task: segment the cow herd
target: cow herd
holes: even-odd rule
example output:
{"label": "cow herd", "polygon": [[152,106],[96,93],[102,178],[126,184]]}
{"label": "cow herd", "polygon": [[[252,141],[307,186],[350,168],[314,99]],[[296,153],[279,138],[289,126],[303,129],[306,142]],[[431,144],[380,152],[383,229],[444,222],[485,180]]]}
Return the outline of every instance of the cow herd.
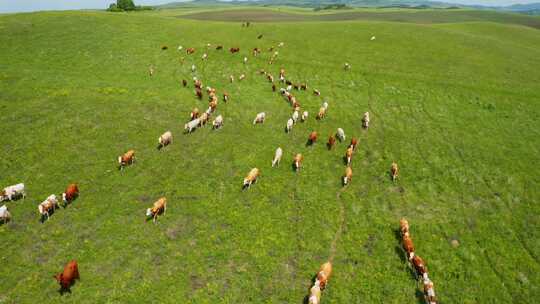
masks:
{"label": "cow herd", "polygon": [[[278,82],[274,81],[274,75],[261,69],[260,73],[271,83],[273,92],[277,91],[291,105],[292,113],[285,125],[285,132],[290,133],[297,123],[307,121],[310,116],[308,111],[302,111],[301,106],[293,93],[293,89],[306,91],[309,86],[305,83],[294,83],[288,79],[284,68],[280,68]],[[425,265],[422,259],[415,254],[407,220],[403,219],[399,222],[402,241],[402,246],[408,261],[423,282],[426,303],[436,304],[433,282],[429,279]],[[208,86],[204,89],[208,95],[209,101],[207,110],[201,112],[197,107],[193,108],[189,114],[189,119],[184,126],[185,133],[189,134],[196,129],[204,126],[215,112],[218,105],[217,89]],[[330,261],[321,265],[309,293],[308,300],[310,304],[320,304],[321,293],[327,285],[332,271],[332,264]],[[60,285],[62,290],[69,290],[71,285],[79,278],[78,263],[73,259],[65,267],[63,271],[54,276]],[[358,138],[352,137],[343,157],[345,171],[342,177],[342,185],[346,186],[351,183],[353,174],[351,166],[353,157],[358,145]],[[51,194],[37,206],[42,222],[45,222],[60,205],[56,194]],[[25,187],[22,183],[4,188],[0,193],[0,201],[22,198],[26,196]],[[168,200],[164,197],[160,197],[151,207],[146,210],[146,216],[156,222],[158,217],[166,212]],[[66,206],[78,197],[79,191],[77,184],[70,184],[61,195],[63,205]],[[248,189],[262,176],[259,168],[252,168],[243,179],[242,189]],[[122,170],[135,162],[135,150],[129,150],[118,157],[118,169]],[[345,130],[338,127],[336,133],[330,135],[326,144],[328,150],[332,150],[337,141],[342,142],[346,140]],[[174,139],[171,131],[167,131],[158,138],[158,150],[170,145]],[[328,115],[329,102],[324,99],[314,119],[321,121]],[[292,161],[292,165],[295,171],[299,172],[303,166],[304,156],[300,153],[295,153]],[[196,98],[203,100],[203,83],[198,77],[193,77]],[[5,223],[10,221],[12,217],[6,205],[2,205],[0,209],[0,222]],[[279,166],[283,155],[283,148],[277,147],[271,163],[273,167]],[[306,145],[310,146],[316,144],[319,136],[318,132],[314,130],[308,134]],[[252,121],[252,125],[263,124],[266,119],[266,112],[257,113]],[[370,112],[365,112],[361,119],[361,125],[366,131],[370,126]],[[218,115],[212,122],[212,129],[223,128],[224,120],[222,115]],[[392,181],[396,180],[398,176],[398,164],[393,162],[389,170]],[[273,64],[279,53],[272,47],[268,51],[273,52],[268,63]],[[186,48],[186,55],[195,54],[196,48]],[[230,97],[228,93],[224,91],[222,101],[227,103]],[[237,47],[232,47],[228,50],[233,55],[241,50]],[[261,54],[261,49],[253,48],[253,57]],[[321,92],[314,88],[312,93],[316,96],[321,96]],[[150,66],[149,75],[153,76],[155,72],[154,66]],[[347,62],[344,66],[345,70],[351,70],[351,65]],[[188,87],[188,81],[183,78],[182,87]],[[208,60],[208,53],[203,53],[202,60]],[[223,49],[223,45],[219,45],[214,48],[218,51]],[[234,83],[234,75],[229,75],[229,81]],[[238,76],[239,80],[245,79],[245,74]],[[247,64],[248,58],[244,56],[243,63]],[[190,70],[195,71],[197,67],[193,64]],[[168,50],[167,46],[162,46],[161,50]],[[285,43],[280,43],[277,47],[283,47]],[[178,51],[183,50],[183,46],[179,46]],[[282,84],[284,87],[277,90]]]}

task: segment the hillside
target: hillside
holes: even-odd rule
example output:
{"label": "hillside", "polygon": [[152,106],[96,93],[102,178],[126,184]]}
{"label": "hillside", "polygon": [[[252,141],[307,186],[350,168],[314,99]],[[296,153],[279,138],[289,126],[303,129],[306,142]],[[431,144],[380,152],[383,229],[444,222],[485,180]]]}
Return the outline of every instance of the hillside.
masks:
{"label": "hillside", "polygon": [[[444,23],[369,20],[254,23],[242,28],[239,22],[202,21],[178,18],[175,10],[140,13],[60,12],[1,15],[0,22],[0,132],[4,138],[0,150],[0,188],[22,182],[27,186],[27,198],[6,203],[14,219],[0,227],[2,265],[0,303],[302,303],[320,265],[331,258],[335,268],[321,303],[424,303],[418,285],[406,263],[396,233],[400,217],[408,217],[417,251],[425,260],[441,303],[525,303],[540,297],[540,196],[538,163],[540,154],[540,32],[536,27],[495,20],[471,20],[466,10]],[[191,80],[193,76],[231,96],[229,103],[220,102],[216,111],[226,119],[222,130],[204,127],[188,135],[182,131],[193,107],[205,110],[208,102],[197,100]],[[258,71],[263,68],[276,76],[282,66],[292,80],[309,84],[310,91],[293,91],[310,118],[287,134],[283,131],[292,109]],[[52,193],[60,194],[72,181],[80,184],[81,196],[68,207],[57,210],[48,221],[41,224],[36,206]],[[62,296],[53,277],[70,259],[78,260],[81,280]],[[341,185],[344,151],[352,136],[360,140],[352,161],[353,179],[346,188]],[[161,196],[168,197],[167,212],[155,223],[145,221],[145,211]],[[131,148],[136,150],[137,162],[122,171],[117,170],[117,157]],[[339,126],[345,130],[347,140],[329,151],[324,142]],[[261,169],[261,179],[248,190],[241,191],[243,177],[254,167]],[[157,138],[168,129],[174,134],[173,145],[157,151]],[[291,170],[292,156],[302,152],[305,161],[299,173]],[[285,42],[274,65],[268,65],[270,47]],[[278,145],[285,151],[280,167],[272,168],[270,163]],[[324,99],[330,103],[327,117],[319,121],[314,118]],[[400,177],[393,183],[388,173],[393,160],[400,165]],[[319,141],[310,148],[305,145],[309,132],[319,131]],[[368,131],[361,128],[361,116],[369,110],[372,122]],[[252,126],[256,114],[265,111],[266,123]],[[193,56],[177,50],[178,46],[197,48]],[[207,43],[224,46],[225,50],[206,49]],[[264,52],[255,58],[250,53],[255,46]],[[229,47],[240,47],[240,54],[229,54]],[[321,97],[311,94],[313,87],[321,90]],[[353,67],[347,72],[342,67],[346,61]],[[190,80],[187,89],[181,85],[182,79]],[[149,66],[155,67],[155,75],[149,76]],[[200,60],[205,51],[209,60]],[[237,81],[229,83],[231,73]]]}

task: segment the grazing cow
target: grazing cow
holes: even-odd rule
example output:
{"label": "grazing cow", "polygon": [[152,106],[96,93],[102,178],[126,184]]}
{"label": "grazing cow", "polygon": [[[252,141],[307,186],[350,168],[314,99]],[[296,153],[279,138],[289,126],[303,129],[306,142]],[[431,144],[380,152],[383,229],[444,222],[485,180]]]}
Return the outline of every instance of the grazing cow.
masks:
{"label": "grazing cow", "polygon": [[325,110],[327,110],[329,105],[328,102],[325,101],[322,106]]}
{"label": "grazing cow", "polygon": [[349,63],[345,63],[344,65],[344,69],[346,70],[350,70],[351,69],[351,65]]}
{"label": "grazing cow", "polygon": [[15,185],[9,186],[0,191],[0,202],[6,200],[10,200],[10,201],[21,197],[24,198],[26,197],[25,187],[24,183],[20,183]]}
{"label": "grazing cow", "polygon": [[305,91],[305,90],[309,89],[308,88],[307,84],[303,83],[300,85],[300,89]]}
{"label": "grazing cow", "polygon": [[4,205],[0,207],[0,222],[5,223],[9,222],[11,219],[11,215],[6,205]]}
{"label": "grazing cow", "polygon": [[416,270],[417,275],[424,278],[424,279],[428,278],[427,267],[426,267],[424,262],[421,257],[417,256],[419,255],[414,255],[411,259],[411,261],[415,270]]}
{"label": "grazing cow", "polygon": [[358,143],[358,140],[354,137],[352,137],[350,145],[351,148],[352,146],[353,150],[356,150],[356,147]]}
{"label": "grazing cow", "polygon": [[335,144],[336,140],[334,136],[332,135],[330,135],[327,143],[327,146],[329,150],[332,149]]}
{"label": "grazing cow", "polygon": [[230,75],[229,78],[230,83],[234,82],[234,76],[232,75]]}
{"label": "grazing cow", "polygon": [[190,120],[193,120],[199,117],[200,115],[199,109],[197,108],[195,108],[191,111],[190,116]]}
{"label": "grazing cow", "polygon": [[237,47],[232,47],[231,46],[230,51],[232,54],[239,52],[240,49]]}
{"label": "grazing cow", "polygon": [[201,60],[206,60],[208,57],[207,53],[204,53],[201,58],[203,59]]}
{"label": "grazing cow", "polygon": [[320,91],[316,89],[314,89],[313,92],[314,95],[319,96],[321,95]]}
{"label": "grazing cow", "polygon": [[209,107],[207,111],[205,112],[208,114],[209,114],[215,111],[215,110],[217,106],[217,100],[214,100],[209,103]]}
{"label": "grazing cow", "polygon": [[303,155],[299,153],[297,154],[296,154],[293,160],[293,165],[296,171],[299,171],[300,168],[303,160]]}
{"label": "grazing cow", "polygon": [[304,122],[307,120],[308,116],[309,115],[307,111],[304,111],[301,116],[301,121]]}
{"label": "grazing cow", "polygon": [[286,88],[286,89],[289,93],[292,89],[292,85],[288,85]]}
{"label": "grazing cow", "polygon": [[268,74],[267,77],[268,81],[272,83],[274,83],[274,77],[270,74]]}
{"label": "grazing cow", "polygon": [[168,48],[168,46],[164,45],[160,48],[163,50],[167,50]]}
{"label": "grazing cow", "polygon": [[376,40],[376,36],[372,36],[370,40],[372,41]]}
{"label": "grazing cow", "polygon": [[62,197],[64,204],[70,203],[74,200],[79,196],[79,190],[77,184],[73,183],[71,185],[70,183],[63,194],[62,192]]}
{"label": "grazing cow", "polygon": [[212,123],[213,127],[213,129],[218,129],[222,127],[223,125],[223,119],[222,115],[218,115]]}
{"label": "grazing cow", "polygon": [[434,286],[433,282],[428,278],[425,278],[423,281],[424,293],[424,297],[427,304],[437,304],[437,301],[435,293]]}
{"label": "grazing cow", "polygon": [[154,68],[155,67],[151,66],[149,68],[149,75],[152,76],[154,75]]}
{"label": "grazing cow", "polygon": [[202,90],[200,88],[196,88],[196,95],[198,99],[202,99],[203,95]]}
{"label": "grazing cow", "polygon": [[195,64],[192,64],[191,69],[192,72],[195,72],[196,71],[196,67]]}
{"label": "grazing cow", "polygon": [[308,143],[309,145],[313,145],[316,142],[317,138],[317,133],[316,131],[312,131],[309,136],[308,139]]}
{"label": "grazing cow", "polygon": [[317,275],[317,281],[319,281],[320,287],[324,290],[327,284],[332,272],[332,266],[331,262],[327,262],[322,265],[321,266],[319,271]]}
{"label": "grazing cow", "polygon": [[320,282],[318,281],[317,280],[310,290],[310,295],[308,299],[308,304],[320,304],[321,293]]}
{"label": "grazing cow", "polygon": [[187,47],[186,52],[188,55],[191,54],[195,53],[195,48],[188,48]]}
{"label": "grazing cow", "polygon": [[241,81],[244,80],[246,76],[244,75],[246,74],[242,74],[237,78]]}
{"label": "grazing cow", "polygon": [[228,102],[229,98],[229,94],[226,92],[224,92],[223,95],[223,100],[224,102]]}
{"label": "grazing cow", "polygon": [[154,203],[152,208],[148,208],[146,212],[146,216],[148,217],[152,217],[154,223],[156,222],[158,215],[163,214],[165,214],[166,210],[167,200],[165,197],[162,197],[159,199]]}
{"label": "grazing cow", "polygon": [[171,131],[167,131],[161,135],[158,139],[158,149],[160,149],[172,143],[173,138],[172,135]]}
{"label": "grazing cow", "polygon": [[248,189],[251,185],[251,184],[255,183],[260,175],[260,171],[258,168],[255,168],[251,169],[247,176],[244,178],[243,185],[244,190],[247,186]]}
{"label": "grazing cow", "polygon": [[404,250],[406,254],[407,259],[410,260],[415,256],[414,249],[414,245],[409,235],[404,235],[402,239],[402,245]]}
{"label": "grazing cow", "polygon": [[283,47],[284,46],[284,42],[280,42],[278,45],[278,47]]}
{"label": "grazing cow", "polygon": [[255,57],[262,51],[258,48],[254,48],[253,51],[253,56],[255,56]]}
{"label": "grazing cow", "polygon": [[287,133],[291,132],[294,122],[292,118],[289,118],[286,125],[286,131]]}
{"label": "grazing cow", "polygon": [[343,129],[342,128],[338,128],[337,131],[336,136],[340,141],[341,142],[345,140],[346,138],[346,136]]}
{"label": "grazing cow", "polygon": [[42,222],[45,218],[49,219],[51,213],[57,208],[58,208],[58,201],[55,194],[51,194],[48,198],[38,205],[38,210],[42,217]]}
{"label": "grazing cow", "polygon": [[274,84],[272,84],[272,91],[275,92],[276,92],[276,85]]}
{"label": "grazing cow", "polygon": [[247,64],[248,60],[249,59],[245,56],[243,60],[243,63],[246,64]]}
{"label": "grazing cow", "polygon": [[216,50],[222,50],[223,48],[223,46],[221,45],[217,45],[216,48]]}
{"label": "grazing cow", "polygon": [[274,158],[272,162],[272,167],[273,167],[277,164],[278,166],[282,157],[283,151],[281,147],[278,147],[275,152],[275,154]]}
{"label": "grazing cow", "polygon": [[393,162],[391,166],[391,173],[392,181],[395,181],[398,176],[399,170],[397,163]]}
{"label": "grazing cow", "polygon": [[188,132],[186,133],[190,133],[199,126],[200,122],[200,119],[198,118],[195,119],[189,122],[184,125],[184,129]]}
{"label": "grazing cow", "polygon": [[353,153],[353,148],[350,146],[349,146],[346,151],[345,157],[346,161],[346,164],[349,166],[351,162]]}
{"label": "grazing cow", "polygon": [[297,121],[299,117],[299,114],[298,110],[295,110],[292,115],[292,119],[295,124],[296,124]]}
{"label": "grazing cow", "polygon": [[134,150],[130,150],[118,157],[119,169],[121,170],[126,166],[131,164],[134,163],[135,159],[135,152]]}
{"label": "grazing cow", "polygon": [[263,36],[261,33],[257,38],[257,39],[261,39]]}
{"label": "grazing cow", "polygon": [[258,123],[264,123],[265,119],[265,112],[260,112],[262,113],[258,113],[253,121],[253,125],[257,124]]}
{"label": "grazing cow", "polygon": [[66,291],[70,291],[70,287],[75,283],[75,280],[79,280],[80,278],[78,267],[76,260],[71,260],[73,261],[68,262],[64,268],[63,272],[57,273],[59,274],[54,275],[54,277],[60,285],[61,287],[61,292]]}
{"label": "grazing cow", "polygon": [[196,89],[202,90],[202,88],[203,84],[201,80],[200,80],[195,77],[194,78],[194,84],[195,88],[198,88]]}
{"label": "grazing cow", "polygon": [[317,115],[317,119],[320,120],[326,116],[326,108],[322,107],[319,110],[319,111]]}
{"label": "grazing cow", "polygon": [[352,179],[352,170],[350,166],[346,167],[345,173],[343,177],[343,185],[347,185]]}
{"label": "grazing cow", "polygon": [[369,128],[369,124],[370,120],[369,112],[366,112],[363,114],[362,123],[363,128],[367,129]]}
{"label": "grazing cow", "polygon": [[179,51],[181,51],[183,48],[183,46],[179,45],[177,49]]}
{"label": "grazing cow", "polygon": [[182,81],[183,87],[186,87],[187,85],[187,80],[183,79]]}
{"label": "grazing cow", "polygon": [[293,88],[296,90],[299,90],[300,89],[300,85],[298,84],[293,84]]}
{"label": "grazing cow", "polygon": [[409,237],[409,225],[408,221],[404,218],[400,219],[400,232],[402,237]]}
{"label": "grazing cow", "polygon": [[205,125],[206,125],[206,124],[209,119],[209,114],[207,112],[203,112],[205,113],[202,113],[199,119],[200,123],[199,126],[201,126],[201,127]]}

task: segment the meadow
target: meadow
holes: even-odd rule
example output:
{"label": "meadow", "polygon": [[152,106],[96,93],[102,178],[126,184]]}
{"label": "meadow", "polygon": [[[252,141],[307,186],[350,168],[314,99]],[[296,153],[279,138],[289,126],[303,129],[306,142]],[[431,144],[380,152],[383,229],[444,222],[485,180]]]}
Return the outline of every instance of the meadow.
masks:
{"label": "meadow", "polygon": [[[474,22],[416,23],[366,20],[254,23],[246,29],[237,22],[181,19],[167,11],[135,14],[74,11],[0,15],[0,169],[0,188],[24,181],[28,193],[26,199],[7,203],[14,220],[0,227],[0,303],[259,303],[302,303],[320,264],[332,258],[335,272],[322,296],[322,303],[423,303],[422,295],[403,257],[396,231],[400,217],[408,217],[417,252],[424,258],[441,303],[524,303],[540,297],[540,220],[538,163],[540,152],[540,31],[534,27],[502,22]],[[224,128],[214,131],[208,126],[188,135],[182,132],[192,107],[206,108],[207,102],[195,99],[192,82],[184,89],[180,81],[194,77],[232,96],[227,104],[219,103],[216,115],[224,115]],[[276,75],[282,66],[289,77],[321,91],[321,98],[303,90],[294,94],[311,116],[308,122],[297,124],[289,135],[283,131],[292,109],[259,73],[262,68]],[[70,182],[78,182],[81,196],[67,208],[57,210],[48,222],[40,223],[36,206],[51,193],[60,194]],[[69,294],[60,295],[53,276],[71,259],[78,260],[81,278]],[[351,135],[360,139],[352,164],[353,183],[343,189],[340,179],[345,169],[342,158]],[[145,221],[145,210],[162,195],[168,197],[168,212],[154,224]],[[137,163],[118,172],[117,157],[131,148],[137,151]],[[247,191],[241,191],[242,179],[253,166],[261,169],[261,179]],[[323,142],[341,126],[348,139],[329,152]],[[156,150],[158,136],[171,129],[175,142],[161,151]],[[241,47],[240,55],[206,48],[207,43]],[[329,99],[328,117],[320,121],[313,119],[324,98]],[[268,65],[269,47],[285,42],[274,65]],[[292,156],[303,152],[304,168],[296,174],[291,168]],[[271,169],[271,160],[278,145],[285,151],[280,167]],[[400,176],[394,184],[388,176],[392,160],[400,164]],[[321,140],[311,147],[304,146],[310,131],[317,130]],[[369,131],[361,129],[361,116],[367,110],[372,115]],[[255,126],[251,124],[257,112],[267,112],[266,123]],[[179,45],[198,49],[193,56],[176,50]],[[247,79],[229,84],[228,76],[244,73]],[[259,57],[250,56],[253,47],[264,49]],[[152,64],[156,71],[151,78],[147,70]],[[342,69],[345,62],[352,64],[349,72]],[[204,51],[210,55],[207,61],[200,60]]]}

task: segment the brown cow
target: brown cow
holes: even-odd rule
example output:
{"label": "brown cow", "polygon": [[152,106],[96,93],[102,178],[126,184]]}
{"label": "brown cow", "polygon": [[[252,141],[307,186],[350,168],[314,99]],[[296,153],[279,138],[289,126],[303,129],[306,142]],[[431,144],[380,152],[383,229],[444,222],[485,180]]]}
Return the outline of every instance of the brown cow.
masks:
{"label": "brown cow", "polygon": [[68,185],[68,186],[65,191],[62,195],[63,201],[65,203],[70,203],[74,200],[79,196],[79,190],[77,184],[73,184],[75,183]]}
{"label": "brown cow", "polygon": [[202,89],[203,84],[201,80],[197,79],[195,81],[194,79],[194,84],[195,88],[203,90]]}
{"label": "brown cow", "polygon": [[316,89],[313,90],[314,95],[319,96],[321,95],[320,91]]}
{"label": "brown cow", "polygon": [[188,48],[187,47],[186,52],[188,55],[191,54],[195,53],[195,48]]}
{"label": "brown cow", "polygon": [[326,109],[325,107],[321,107],[319,110],[319,111],[317,115],[317,119],[319,120],[325,117],[326,115]]}
{"label": "brown cow", "polygon": [[260,175],[260,171],[258,168],[254,168],[252,169],[251,169],[248,175],[244,178],[243,185],[243,189],[248,188],[252,185],[251,184],[255,183]]}
{"label": "brown cow", "polygon": [[226,92],[224,92],[223,95],[223,100],[224,102],[228,102],[229,98],[229,94]]}
{"label": "brown cow", "polygon": [[231,46],[230,51],[232,54],[236,53],[240,51],[240,48],[236,47],[232,47]]}
{"label": "brown cow", "polygon": [[403,248],[406,254],[407,259],[410,260],[415,256],[414,250],[414,246],[412,240],[409,235],[405,235],[404,237],[403,235],[402,244]]}
{"label": "brown cow", "polygon": [[61,292],[66,291],[70,292],[70,288],[75,282],[75,280],[80,280],[80,276],[78,270],[78,265],[76,261],[77,260],[73,260],[69,262],[68,262],[64,268],[63,272],[61,272],[53,276],[61,286]]}
{"label": "brown cow", "polygon": [[335,144],[336,140],[334,136],[332,135],[330,135],[327,143],[327,146],[329,150],[332,149]]}
{"label": "brown cow", "polygon": [[400,230],[402,237],[406,237],[405,236],[409,237],[409,225],[408,221],[404,218],[400,219]]}
{"label": "brown cow", "polygon": [[317,275],[317,279],[319,282],[320,287],[324,290],[327,284],[332,272],[332,266],[331,262],[327,262],[322,265],[321,266],[319,271]]}
{"label": "brown cow", "polygon": [[199,109],[198,108],[194,108],[190,114],[190,120],[193,120],[199,117],[200,115]]}
{"label": "brown cow", "polygon": [[350,145],[351,148],[352,146],[353,150],[356,150],[356,147],[358,143],[358,140],[354,137],[352,137]]}
{"label": "brown cow", "polygon": [[345,157],[346,161],[346,164],[349,166],[351,162],[353,153],[353,149],[352,146],[349,146],[346,151]]}
{"label": "brown cow", "polygon": [[196,95],[198,99],[202,99],[203,95],[202,90],[200,88],[196,88]]}
{"label": "brown cow", "polygon": [[300,85],[300,89],[305,91],[305,89],[306,91],[308,87],[307,84],[303,83]]}
{"label": "brown cow", "polygon": [[163,197],[154,203],[152,208],[148,208],[146,214],[147,218],[148,217],[152,216],[154,224],[156,222],[158,215],[163,214],[165,214],[166,210],[167,198]]}
{"label": "brown cow", "polygon": [[427,304],[437,304],[437,300],[435,294],[434,285],[432,281],[428,278],[426,278],[423,280],[424,292],[424,297],[426,301]]}
{"label": "brown cow", "polygon": [[424,278],[424,279],[427,278],[427,267],[426,267],[424,262],[421,257],[417,256],[419,255],[414,255],[414,257],[412,257],[412,262],[413,266],[416,271],[417,275]]}
{"label": "brown cow", "polygon": [[309,145],[313,145],[316,142],[317,138],[317,133],[316,131],[312,131],[309,136],[308,139],[308,143]]}
{"label": "brown cow", "polygon": [[183,79],[182,82],[183,87],[186,87],[187,85],[187,80]]}
{"label": "brown cow", "polygon": [[293,165],[296,171],[299,171],[301,164],[303,160],[303,155],[299,153],[297,154],[296,154],[293,161]]}
{"label": "brown cow", "polygon": [[397,163],[393,162],[391,166],[391,171],[392,181],[396,181],[394,180],[398,177],[399,169]]}
{"label": "brown cow", "polygon": [[350,166],[346,167],[345,173],[343,177],[343,185],[347,185],[352,179],[352,170]]}
{"label": "brown cow", "polygon": [[135,152],[134,150],[130,150],[118,157],[119,167],[120,171],[121,170],[126,166],[131,164],[134,163],[135,159]]}

